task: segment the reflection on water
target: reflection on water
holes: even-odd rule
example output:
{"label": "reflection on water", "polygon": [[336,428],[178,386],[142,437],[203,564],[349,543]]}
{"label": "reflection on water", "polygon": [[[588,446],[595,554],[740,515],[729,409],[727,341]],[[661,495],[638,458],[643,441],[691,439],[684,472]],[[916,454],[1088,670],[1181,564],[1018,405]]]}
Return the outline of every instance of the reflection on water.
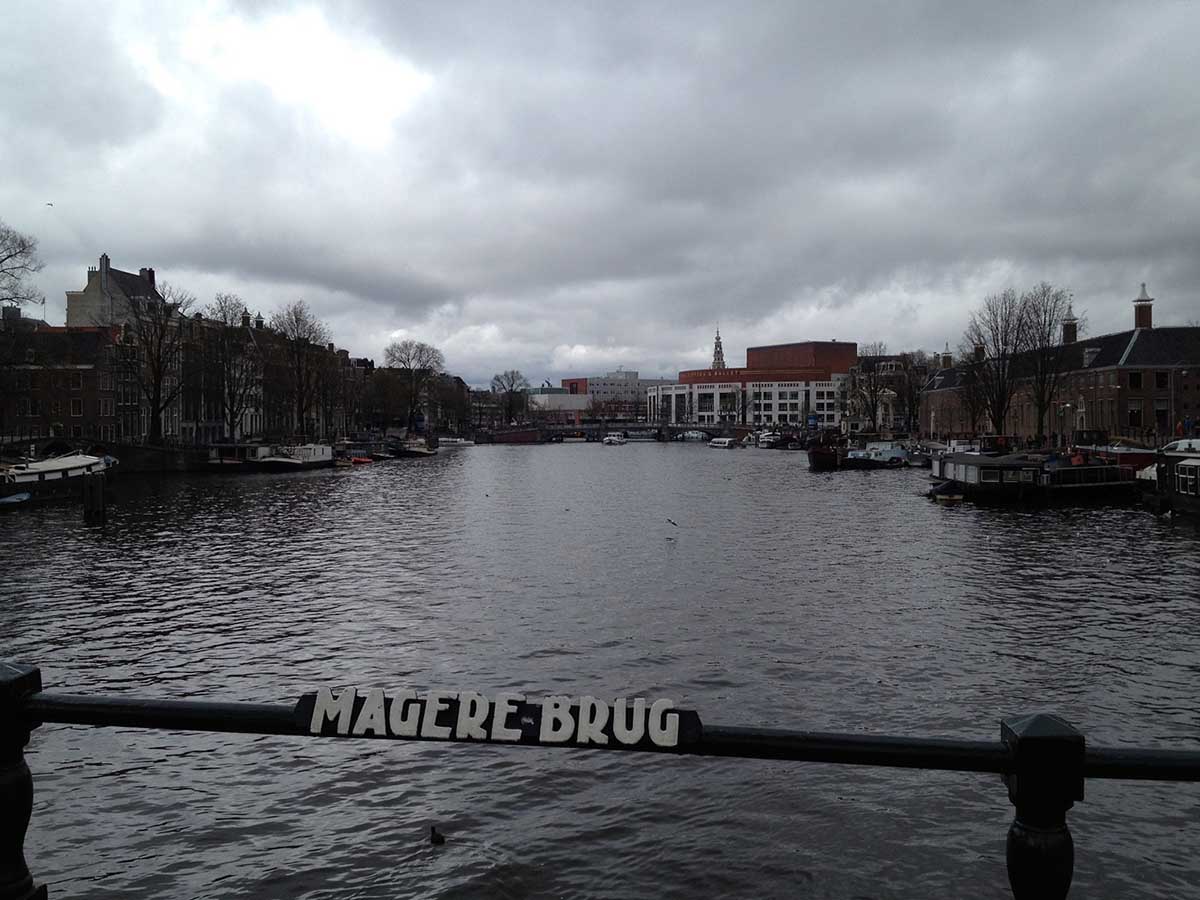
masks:
{"label": "reflection on water", "polygon": [[[810,474],[801,454],[634,444],[466,448],[423,460],[292,475],[186,478],[123,486],[105,529],[82,527],[78,508],[52,506],[0,519],[3,655],[40,662],[48,689],[286,702],[323,683],[668,697],[713,723],[994,738],[1002,715],[1049,709],[1069,718],[1096,743],[1200,748],[1200,568],[1197,532],[1130,510],[1021,511],[939,507],[922,498],[922,471]],[[26,855],[53,895],[78,897],[378,897],[1009,896],[1002,857],[1010,807],[996,777],[654,756],[44,726],[30,742],[37,797]],[[1072,814],[1079,896],[1198,896],[1200,865],[1192,851],[1200,805],[1197,786],[1093,782]],[[427,844],[430,822],[449,835],[444,848]]]}

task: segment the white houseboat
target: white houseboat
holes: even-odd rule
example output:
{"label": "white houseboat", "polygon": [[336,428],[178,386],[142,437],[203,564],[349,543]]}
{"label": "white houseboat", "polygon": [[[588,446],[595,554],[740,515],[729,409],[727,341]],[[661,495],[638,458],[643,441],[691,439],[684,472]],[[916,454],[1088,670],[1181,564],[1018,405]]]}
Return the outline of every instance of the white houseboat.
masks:
{"label": "white houseboat", "polygon": [[275,471],[295,471],[308,469],[332,467],[334,462],[333,449],[329,444],[311,444],[277,446],[271,455],[257,459],[254,463],[254,467],[260,470]]}
{"label": "white houseboat", "polygon": [[68,496],[81,490],[82,476],[107,472],[117,461],[109,457],[100,457],[74,453],[43,460],[0,465],[0,497],[4,497],[27,493],[34,497]]}

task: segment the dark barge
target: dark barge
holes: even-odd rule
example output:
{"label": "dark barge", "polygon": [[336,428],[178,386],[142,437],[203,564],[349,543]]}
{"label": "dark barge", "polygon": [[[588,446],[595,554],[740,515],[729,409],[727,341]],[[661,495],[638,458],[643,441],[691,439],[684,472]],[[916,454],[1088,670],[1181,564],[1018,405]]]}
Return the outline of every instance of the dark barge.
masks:
{"label": "dark barge", "polygon": [[1085,500],[1136,501],[1139,489],[1134,469],[1078,453],[1070,456],[1018,453],[999,455],[961,453],[943,455],[932,460],[931,478],[935,483],[931,496],[950,490],[974,502],[1025,503],[1072,502]]}
{"label": "dark barge", "polygon": [[1161,449],[1157,458],[1157,479],[1159,507],[1160,511],[1170,510],[1173,514],[1200,518],[1200,439],[1183,439],[1171,442]]}

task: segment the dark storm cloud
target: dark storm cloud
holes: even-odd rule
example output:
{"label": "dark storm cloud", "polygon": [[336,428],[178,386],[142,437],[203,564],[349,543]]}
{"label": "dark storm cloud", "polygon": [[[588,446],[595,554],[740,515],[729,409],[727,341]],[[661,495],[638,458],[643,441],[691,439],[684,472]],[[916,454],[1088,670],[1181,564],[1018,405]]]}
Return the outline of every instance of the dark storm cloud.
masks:
{"label": "dark storm cloud", "polygon": [[[746,344],[827,337],[930,348],[957,341],[969,308],[990,291],[1050,279],[1073,289],[1096,332],[1128,327],[1128,303],[1144,279],[1160,298],[1159,321],[1184,321],[1200,307],[1198,107],[1192,40],[1200,15],[1196,5],[806,4],[505,4],[338,3],[318,11],[274,1],[213,8],[114,6],[86,16],[79,7],[30,7],[19,13],[28,45],[1,61],[0,120],[11,137],[0,143],[0,160],[21,175],[0,185],[0,216],[41,236],[53,272],[84,268],[100,252],[185,275],[203,289],[231,288],[261,306],[304,295],[355,352],[377,355],[393,332],[443,344],[451,364],[477,383],[499,368],[520,367],[535,379],[624,365],[659,372],[702,361],[718,320],[732,361]],[[48,185],[70,200],[69,210],[50,218],[37,206]],[[411,85],[396,63],[425,78],[410,103],[392,104]],[[51,297],[79,284],[42,285]]]}

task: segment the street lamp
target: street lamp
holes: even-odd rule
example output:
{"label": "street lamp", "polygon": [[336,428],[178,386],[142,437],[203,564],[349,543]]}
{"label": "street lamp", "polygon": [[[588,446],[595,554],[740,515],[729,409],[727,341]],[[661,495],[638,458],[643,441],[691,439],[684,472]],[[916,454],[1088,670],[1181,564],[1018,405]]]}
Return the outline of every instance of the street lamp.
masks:
{"label": "street lamp", "polygon": [[1058,412],[1060,421],[1059,434],[1060,446],[1066,446],[1067,443],[1064,431],[1064,420],[1072,406],[1070,403],[1060,403]]}

